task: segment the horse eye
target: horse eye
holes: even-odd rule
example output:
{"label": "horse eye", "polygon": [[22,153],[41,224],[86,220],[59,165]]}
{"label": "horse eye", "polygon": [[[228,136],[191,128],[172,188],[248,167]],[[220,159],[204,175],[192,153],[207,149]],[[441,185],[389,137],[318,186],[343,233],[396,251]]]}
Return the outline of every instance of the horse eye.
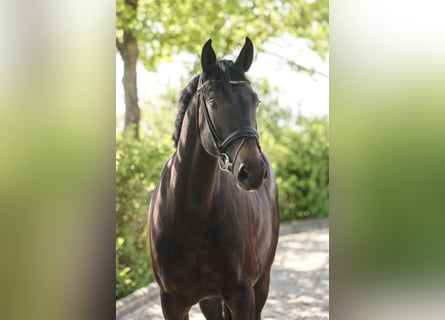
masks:
{"label": "horse eye", "polygon": [[215,109],[217,108],[216,99],[209,99],[208,102],[210,106],[210,107]]}

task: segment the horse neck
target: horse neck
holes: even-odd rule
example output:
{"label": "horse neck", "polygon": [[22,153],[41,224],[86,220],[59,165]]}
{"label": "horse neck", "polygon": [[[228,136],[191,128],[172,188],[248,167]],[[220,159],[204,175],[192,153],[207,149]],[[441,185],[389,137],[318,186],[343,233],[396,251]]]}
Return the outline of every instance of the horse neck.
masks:
{"label": "horse neck", "polygon": [[182,205],[186,208],[190,208],[194,212],[208,212],[212,204],[215,193],[219,186],[219,177],[220,173],[217,161],[217,159],[209,155],[205,150],[201,144],[197,127],[198,106],[196,104],[196,98],[193,103],[189,106],[183,121],[179,142],[177,148],[174,165],[176,177],[175,192],[178,205]]}

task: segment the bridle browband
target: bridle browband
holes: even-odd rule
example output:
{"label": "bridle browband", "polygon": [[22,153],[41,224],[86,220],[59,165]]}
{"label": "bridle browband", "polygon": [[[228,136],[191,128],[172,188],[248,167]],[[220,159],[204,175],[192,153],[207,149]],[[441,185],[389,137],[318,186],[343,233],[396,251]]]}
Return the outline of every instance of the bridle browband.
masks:
{"label": "bridle browband", "polygon": [[[198,105],[202,106],[204,116],[210,131],[212,142],[219,154],[219,166],[222,171],[232,171],[233,166],[242,147],[248,139],[255,139],[255,140],[261,153],[259,142],[259,136],[257,130],[251,126],[244,126],[237,129],[231,133],[223,140],[220,137],[210,117],[205,98],[202,89],[204,84],[202,74],[199,79],[197,91],[199,100]],[[234,154],[233,161],[226,152],[230,145],[240,139],[242,139]],[[229,81],[230,84],[247,83],[249,81]],[[198,137],[200,137],[199,122],[197,114],[196,119],[198,133]],[[221,80],[212,80],[216,82]]]}

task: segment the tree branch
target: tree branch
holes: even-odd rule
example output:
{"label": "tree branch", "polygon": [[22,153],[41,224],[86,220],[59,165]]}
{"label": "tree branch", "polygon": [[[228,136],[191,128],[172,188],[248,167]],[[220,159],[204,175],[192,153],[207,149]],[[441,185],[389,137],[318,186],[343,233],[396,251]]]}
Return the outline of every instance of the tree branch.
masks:
{"label": "tree branch", "polygon": [[308,73],[312,76],[313,74],[317,74],[324,77],[329,78],[329,75],[328,75],[313,68],[309,68],[299,64],[280,55],[272,52],[266,51],[262,51],[265,53],[274,56],[283,60],[292,67],[296,68],[299,71],[303,71]]}

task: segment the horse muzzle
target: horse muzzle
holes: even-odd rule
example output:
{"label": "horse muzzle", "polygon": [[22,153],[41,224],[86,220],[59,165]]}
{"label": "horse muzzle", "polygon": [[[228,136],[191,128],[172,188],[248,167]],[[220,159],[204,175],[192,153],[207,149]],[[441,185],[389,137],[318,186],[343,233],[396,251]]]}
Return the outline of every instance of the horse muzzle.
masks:
{"label": "horse muzzle", "polygon": [[[240,153],[238,160],[239,165],[237,166],[235,163],[235,169],[233,173],[237,181],[238,186],[242,189],[248,191],[253,191],[259,189],[262,185],[263,181],[267,178],[268,174],[268,170],[266,164],[261,156],[261,154],[256,147],[256,143],[252,143],[251,145],[246,145]],[[252,153],[256,155],[254,157],[248,156],[253,154]]]}

